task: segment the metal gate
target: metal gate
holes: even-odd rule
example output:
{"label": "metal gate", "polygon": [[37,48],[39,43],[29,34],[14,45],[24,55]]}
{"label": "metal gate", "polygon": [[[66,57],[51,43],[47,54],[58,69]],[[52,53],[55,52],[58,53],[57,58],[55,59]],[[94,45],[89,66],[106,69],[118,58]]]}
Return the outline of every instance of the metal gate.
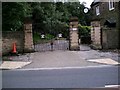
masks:
{"label": "metal gate", "polygon": [[63,40],[56,40],[50,41],[46,43],[36,44],[34,46],[35,51],[40,52],[50,51],[61,50],[69,50],[69,41],[65,39]]}

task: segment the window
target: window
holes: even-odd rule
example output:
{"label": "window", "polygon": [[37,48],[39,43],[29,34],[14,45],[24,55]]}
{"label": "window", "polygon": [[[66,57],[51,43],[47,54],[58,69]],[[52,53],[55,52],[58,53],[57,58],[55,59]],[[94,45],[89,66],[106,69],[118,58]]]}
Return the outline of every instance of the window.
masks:
{"label": "window", "polygon": [[100,13],[99,6],[96,6],[96,15],[99,15]]}
{"label": "window", "polygon": [[114,0],[109,0],[109,10],[113,10],[114,8]]}

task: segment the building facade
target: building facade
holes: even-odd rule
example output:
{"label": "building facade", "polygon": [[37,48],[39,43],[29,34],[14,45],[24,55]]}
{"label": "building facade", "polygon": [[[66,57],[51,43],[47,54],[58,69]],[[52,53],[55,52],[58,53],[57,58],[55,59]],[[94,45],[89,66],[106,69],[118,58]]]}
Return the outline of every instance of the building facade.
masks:
{"label": "building facade", "polygon": [[92,13],[91,22],[91,39],[92,43],[91,46],[96,49],[115,49],[119,48],[119,43],[120,21],[120,0],[117,2],[116,2],[113,0],[106,0],[106,2],[102,2],[101,0],[94,0],[92,4],[91,5],[91,15]]}

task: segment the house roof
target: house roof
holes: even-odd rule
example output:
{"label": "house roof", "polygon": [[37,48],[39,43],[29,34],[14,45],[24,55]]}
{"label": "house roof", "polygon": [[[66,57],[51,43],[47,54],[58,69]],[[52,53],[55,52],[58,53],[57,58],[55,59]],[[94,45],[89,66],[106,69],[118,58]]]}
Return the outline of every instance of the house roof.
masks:
{"label": "house roof", "polygon": [[107,0],[94,0],[91,5],[91,7],[101,2],[105,2]]}
{"label": "house roof", "polygon": [[107,19],[109,20],[105,20],[108,21],[110,23],[116,23],[116,20],[112,19]]}
{"label": "house roof", "polygon": [[[108,0],[94,0],[90,6],[92,7],[93,6],[97,4],[97,3],[104,2],[108,2]],[[120,0],[115,0],[116,2],[120,2]]]}
{"label": "house roof", "polygon": [[109,27],[115,27],[116,25],[116,19],[110,18],[111,19],[106,19],[105,23],[103,24],[106,25]]}
{"label": "house roof", "polygon": [[100,0],[94,0],[90,6],[92,7],[93,6],[100,2]]}
{"label": "house roof", "polygon": [[100,2],[102,0],[95,0],[92,2]]}

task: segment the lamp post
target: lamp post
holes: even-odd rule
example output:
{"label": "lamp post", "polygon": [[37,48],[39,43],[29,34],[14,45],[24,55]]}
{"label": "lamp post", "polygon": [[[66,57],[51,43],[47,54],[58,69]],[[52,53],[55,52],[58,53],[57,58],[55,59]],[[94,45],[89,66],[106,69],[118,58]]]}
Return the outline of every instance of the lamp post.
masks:
{"label": "lamp post", "polygon": [[84,11],[84,13],[88,13],[88,8],[85,8]]}

